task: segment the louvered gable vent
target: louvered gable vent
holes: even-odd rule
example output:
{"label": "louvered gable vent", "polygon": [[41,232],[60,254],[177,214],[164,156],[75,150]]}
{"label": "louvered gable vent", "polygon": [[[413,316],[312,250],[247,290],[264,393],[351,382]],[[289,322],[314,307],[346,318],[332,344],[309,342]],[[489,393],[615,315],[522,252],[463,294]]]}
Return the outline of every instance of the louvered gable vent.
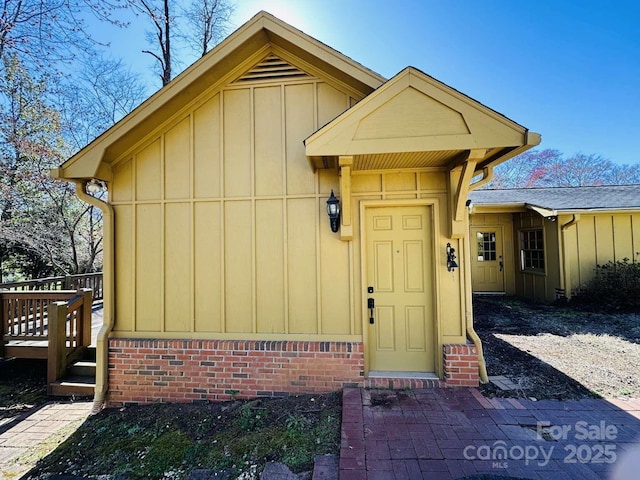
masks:
{"label": "louvered gable vent", "polygon": [[270,55],[260,62],[233,83],[238,83],[258,81],[268,81],[287,80],[303,78],[311,78],[308,74],[300,70],[294,66],[274,55]]}

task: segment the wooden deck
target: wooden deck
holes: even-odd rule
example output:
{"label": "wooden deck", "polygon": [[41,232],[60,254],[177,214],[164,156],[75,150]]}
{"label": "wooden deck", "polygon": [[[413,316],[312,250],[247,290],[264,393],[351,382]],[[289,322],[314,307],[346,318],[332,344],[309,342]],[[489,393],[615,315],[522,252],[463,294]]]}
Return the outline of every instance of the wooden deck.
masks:
{"label": "wooden deck", "polygon": [[[6,358],[24,358],[47,359],[47,354],[48,340],[32,340],[12,340],[4,344],[4,352],[2,356]],[[96,347],[97,343],[97,336],[103,322],[103,306],[102,301],[93,303],[92,311],[91,332],[91,342],[89,347]]]}
{"label": "wooden deck", "polygon": [[72,372],[72,366],[76,361],[84,358],[91,345],[96,343],[96,339],[102,319],[102,308],[96,308],[97,313],[94,320],[92,289],[84,288],[76,291],[70,290],[0,290],[0,357],[11,358],[31,358],[47,360],[47,381],[49,394],[58,395],[81,394],[89,394],[92,390],[88,384],[81,389],[65,385],[61,381],[67,374]]}

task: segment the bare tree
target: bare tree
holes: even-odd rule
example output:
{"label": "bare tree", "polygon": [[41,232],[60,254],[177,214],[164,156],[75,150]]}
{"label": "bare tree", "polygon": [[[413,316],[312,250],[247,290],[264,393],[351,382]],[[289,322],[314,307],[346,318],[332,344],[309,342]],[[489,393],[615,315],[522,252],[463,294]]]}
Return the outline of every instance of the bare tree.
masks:
{"label": "bare tree", "polygon": [[146,17],[150,22],[150,27],[148,39],[152,49],[142,51],[152,56],[155,60],[162,86],[166,85],[172,78],[175,64],[181,64],[181,57],[178,53],[178,48],[186,46],[197,52],[202,56],[227,33],[227,27],[235,7],[229,0],[129,0],[134,11]]}
{"label": "bare tree", "polygon": [[530,150],[496,167],[494,173],[494,179],[484,188],[522,188],[545,187],[609,185],[636,184],[640,183],[640,164],[632,165],[618,165],[599,155],[577,153],[567,157],[557,150]]}
{"label": "bare tree", "polygon": [[611,184],[615,176],[615,172],[621,168],[614,164],[609,160],[598,155],[577,153],[567,158],[562,158],[548,166],[544,175],[544,183],[554,186],[587,186]]}
{"label": "bare tree", "polygon": [[41,69],[48,69],[59,62],[72,60],[77,52],[89,50],[96,44],[86,26],[86,19],[91,15],[103,21],[118,25],[123,25],[115,17],[117,10],[128,7],[126,0],[3,0],[0,9],[0,57],[10,56],[18,58],[23,65],[32,64],[36,65]]}
{"label": "bare tree", "polygon": [[541,178],[545,173],[548,165],[556,161],[563,155],[557,150],[544,149],[546,150],[529,150],[499,165],[494,171],[494,178],[485,188],[523,188],[540,186]]}
{"label": "bare tree", "polygon": [[122,61],[93,55],[85,60],[79,73],[70,81],[63,78],[57,88],[53,100],[61,116],[63,135],[74,151],[79,150],[122,118],[143,101],[147,97],[146,89],[139,75],[133,73]]}
{"label": "bare tree", "polygon": [[156,51],[150,50],[143,50],[143,52],[148,54],[155,58],[158,63],[160,73],[159,74],[163,86],[169,83],[172,78],[172,49],[171,42],[173,34],[172,29],[175,24],[174,16],[175,6],[175,2],[168,0],[131,0],[132,7],[138,12],[146,16],[152,24],[152,28],[149,34],[150,43],[155,47]]}
{"label": "bare tree", "polygon": [[191,28],[190,35],[187,36],[186,41],[195,50],[200,50],[201,56],[204,56],[212,47],[223,39],[228,32],[228,27],[231,16],[235,10],[235,6],[226,0],[200,0],[193,2],[185,9],[184,14]]}

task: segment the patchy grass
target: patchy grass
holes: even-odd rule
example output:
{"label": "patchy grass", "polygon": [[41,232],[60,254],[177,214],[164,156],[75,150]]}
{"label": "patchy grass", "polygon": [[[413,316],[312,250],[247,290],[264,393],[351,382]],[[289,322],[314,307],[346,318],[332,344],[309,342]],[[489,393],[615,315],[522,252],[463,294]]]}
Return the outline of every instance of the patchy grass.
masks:
{"label": "patchy grass", "polygon": [[508,377],[521,388],[511,391],[503,391],[491,384],[482,386],[481,390],[487,395],[560,399],[568,400],[598,396],[609,398],[620,397],[640,397],[640,378],[637,374],[637,367],[640,363],[640,314],[624,313],[611,314],[582,310],[574,306],[553,306],[536,304],[503,297],[476,297],[474,301],[474,319],[476,328],[483,342],[489,376],[503,375]]}
{"label": "patchy grass", "polygon": [[250,471],[260,471],[268,461],[279,461],[286,464],[295,472],[312,470],[315,454],[338,453],[340,443],[341,393],[321,395],[307,395],[284,398],[204,404],[159,404],[106,410],[90,418],[65,442],[52,453],[39,462],[28,478],[45,478],[51,474],[68,474],[86,476],[110,475],[135,479],[184,478],[192,469],[205,468],[231,471],[235,476]]}

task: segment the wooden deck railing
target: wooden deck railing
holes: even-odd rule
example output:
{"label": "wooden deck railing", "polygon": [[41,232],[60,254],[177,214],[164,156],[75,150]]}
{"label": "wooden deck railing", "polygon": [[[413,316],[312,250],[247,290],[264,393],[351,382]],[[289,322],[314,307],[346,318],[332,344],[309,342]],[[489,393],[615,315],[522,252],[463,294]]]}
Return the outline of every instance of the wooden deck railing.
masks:
{"label": "wooden deck railing", "polygon": [[53,383],[64,376],[69,365],[83,354],[84,349],[91,344],[92,293],[90,289],[83,289],[78,291],[76,295],[67,301],[60,301],[51,303],[48,308],[48,320],[49,336],[48,349],[47,382],[51,390]]}
{"label": "wooden deck railing", "polygon": [[82,288],[89,288],[93,290],[93,300],[101,300],[103,297],[103,275],[101,271],[95,273],[81,274],[51,277],[42,278],[23,281],[0,284],[0,289],[23,291],[46,290],[73,290],[75,291]]}
{"label": "wooden deck railing", "polygon": [[85,349],[91,342],[92,289],[80,289],[76,291],[65,290],[47,291],[30,291],[0,290],[0,356],[24,358],[46,358],[50,360],[49,367],[58,372],[63,368],[66,369],[67,363],[62,367],[60,361],[63,355],[69,363]]}

